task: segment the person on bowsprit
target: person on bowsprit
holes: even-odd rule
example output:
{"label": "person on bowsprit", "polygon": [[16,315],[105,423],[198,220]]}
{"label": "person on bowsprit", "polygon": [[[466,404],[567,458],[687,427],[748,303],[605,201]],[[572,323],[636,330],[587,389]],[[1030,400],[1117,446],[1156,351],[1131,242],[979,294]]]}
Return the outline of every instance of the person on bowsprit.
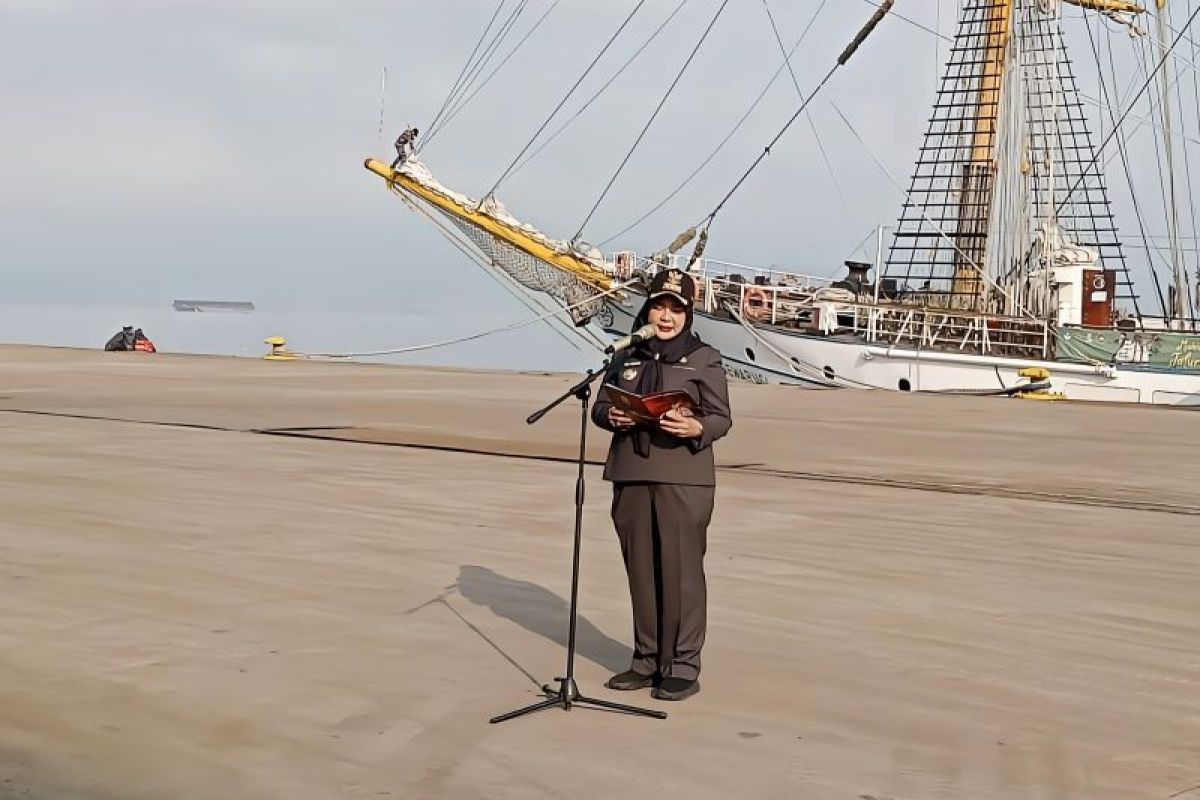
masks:
{"label": "person on bowsprit", "polygon": [[415,127],[404,130],[399,136],[394,145],[398,155],[391,165],[391,169],[396,169],[411,157],[415,148],[415,141],[419,133],[418,128]]}
{"label": "person on bowsprit", "polygon": [[731,428],[727,381],[718,351],[702,342],[691,330],[695,289],[693,278],[673,268],[659,273],[651,282],[647,300],[633,324],[635,330],[648,323],[654,326],[655,337],[616,355],[604,381],[640,395],[669,390],[684,390],[695,405],[695,412],[680,407],[667,412],[656,424],[640,424],[602,395],[593,408],[592,420],[613,434],[603,476],[613,484],[612,518],[617,532],[628,577],[634,621],[634,648],[629,670],[611,677],[605,685],[616,690],[634,690],[653,686],[652,695],[661,700],[683,700],[699,691],[700,657],[706,630],[706,589],[703,561],[715,494],[713,443]]}

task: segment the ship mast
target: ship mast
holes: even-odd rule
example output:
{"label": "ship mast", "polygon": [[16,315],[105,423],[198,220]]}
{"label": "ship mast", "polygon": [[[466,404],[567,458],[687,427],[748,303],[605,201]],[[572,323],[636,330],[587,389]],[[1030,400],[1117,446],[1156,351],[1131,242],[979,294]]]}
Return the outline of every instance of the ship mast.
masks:
{"label": "ship mast", "polygon": [[886,263],[884,291],[899,303],[966,312],[1036,317],[1061,324],[1072,322],[1071,314],[1064,315],[1058,276],[1050,271],[1064,259],[1117,273],[1118,296],[1132,300],[1131,284],[1101,171],[1093,169],[1096,152],[1062,36],[1060,5],[1066,3],[1110,16],[1138,12],[1141,7],[1121,0],[963,0],[954,41]]}
{"label": "ship mast", "polygon": [[995,0],[987,10],[986,31],[983,48],[978,61],[979,76],[977,96],[973,104],[973,115],[966,121],[972,133],[969,161],[963,164],[959,199],[956,260],[951,288],[951,307],[983,311],[983,293],[985,286],[980,273],[986,263],[989,218],[991,214],[996,162],[994,156],[998,116],[1007,60],[1006,55],[1012,23],[1012,0]]}

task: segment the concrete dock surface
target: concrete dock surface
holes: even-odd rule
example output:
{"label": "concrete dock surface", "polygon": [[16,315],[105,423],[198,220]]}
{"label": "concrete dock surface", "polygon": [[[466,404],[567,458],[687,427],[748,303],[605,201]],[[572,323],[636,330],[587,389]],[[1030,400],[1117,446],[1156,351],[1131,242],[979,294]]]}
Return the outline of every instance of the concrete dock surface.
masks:
{"label": "concrete dock surface", "polygon": [[[709,626],[700,694],[676,705],[601,687],[628,662],[631,630],[627,590],[598,467],[589,467],[576,676],[585,694],[669,711],[665,722],[587,709],[550,710],[495,726],[487,718],[539,699],[539,686],[564,672],[579,405],[569,402],[532,427],[523,418],[571,384],[572,376],[0,346],[0,798],[131,800],[155,798],[845,798],[852,800],[952,798],[1200,799],[1200,412],[1185,410],[733,385],[734,431],[718,445],[718,497],[708,548]],[[607,435],[592,428],[590,457],[602,460]]]}

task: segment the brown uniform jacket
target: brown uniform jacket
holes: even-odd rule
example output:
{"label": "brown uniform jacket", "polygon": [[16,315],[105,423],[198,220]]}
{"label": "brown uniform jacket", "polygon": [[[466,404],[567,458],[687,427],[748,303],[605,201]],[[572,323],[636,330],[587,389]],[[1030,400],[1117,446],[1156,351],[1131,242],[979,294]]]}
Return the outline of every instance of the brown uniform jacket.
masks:
{"label": "brown uniform jacket", "polygon": [[[726,376],[717,350],[706,344],[676,364],[667,364],[663,366],[662,391],[685,390],[697,404],[696,414],[703,427],[702,436],[692,439],[681,439],[660,430],[652,431],[649,457],[643,458],[634,451],[633,435],[615,430],[608,422],[608,413],[612,406],[601,389],[591,417],[598,426],[614,433],[605,466],[604,479],[614,482],[643,482],[706,486],[716,485],[712,443],[726,434],[732,425]],[[636,391],[643,360],[638,354],[627,352],[617,357],[603,380],[628,391]]]}

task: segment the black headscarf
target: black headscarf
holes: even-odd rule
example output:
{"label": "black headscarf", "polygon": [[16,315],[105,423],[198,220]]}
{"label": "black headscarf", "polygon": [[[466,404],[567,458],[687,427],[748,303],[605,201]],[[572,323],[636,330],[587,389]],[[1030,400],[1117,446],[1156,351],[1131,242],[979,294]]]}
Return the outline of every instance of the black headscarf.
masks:
{"label": "black headscarf", "polygon": [[[643,362],[636,390],[637,395],[644,395],[661,391],[663,386],[662,375],[663,364],[675,364],[702,347],[704,343],[691,329],[693,318],[693,303],[687,303],[684,325],[679,334],[666,341],[654,337],[631,348],[628,358],[640,358]],[[633,437],[635,453],[644,458],[649,457],[653,430],[643,426],[639,426],[629,432]],[[647,325],[649,310],[655,299],[648,299],[634,320],[632,331]]]}

